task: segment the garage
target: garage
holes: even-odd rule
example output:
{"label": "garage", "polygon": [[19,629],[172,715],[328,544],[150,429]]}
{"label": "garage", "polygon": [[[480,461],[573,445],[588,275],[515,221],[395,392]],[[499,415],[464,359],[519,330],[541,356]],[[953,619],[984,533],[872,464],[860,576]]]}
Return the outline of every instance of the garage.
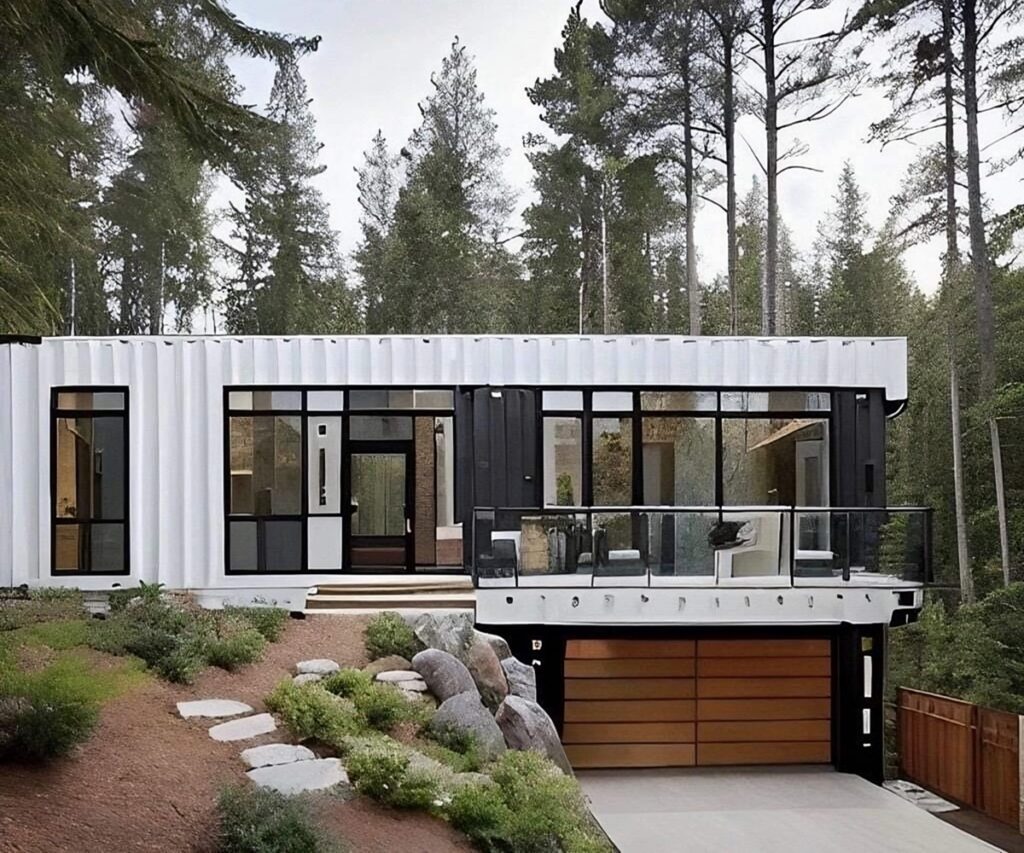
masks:
{"label": "garage", "polygon": [[568,639],[565,650],[563,741],[571,762],[576,768],[665,767],[752,764],[830,763],[832,756],[832,642],[826,638],[728,638],[647,640],[629,639]]}

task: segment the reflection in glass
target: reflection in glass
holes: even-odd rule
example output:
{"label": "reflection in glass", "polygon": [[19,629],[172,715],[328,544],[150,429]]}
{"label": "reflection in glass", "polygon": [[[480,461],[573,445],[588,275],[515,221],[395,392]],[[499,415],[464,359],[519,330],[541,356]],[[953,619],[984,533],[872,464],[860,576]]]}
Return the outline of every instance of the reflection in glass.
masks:
{"label": "reflection in glass", "polygon": [[124,392],[63,391],[57,394],[57,408],[68,410],[104,410],[109,411],[124,410],[125,406]]}
{"label": "reflection in glass", "polygon": [[120,417],[58,418],[56,422],[55,495],[55,510],[57,518],[96,519],[122,519],[125,514],[124,500],[125,466],[124,420]]}
{"label": "reflection in glass", "polygon": [[595,417],[592,422],[593,445],[592,450],[593,500],[595,506],[621,506],[632,504],[632,420],[628,418],[603,418]]}
{"label": "reflection in glass", "polygon": [[826,392],[813,392],[784,390],[750,392],[742,391],[728,391],[722,393],[722,411],[763,412],[776,411],[780,412],[791,411],[826,411],[830,409],[830,395]]}
{"label": "reflection in glass", "polygon": [[641,409],[645,411],[714,411],[717,406],[717,396],[715,392],[695,391],[645,391],[640,393],[641,403]]}
{"label": "reflection in glass", "polygon": [[543,426],[544,504],[550,506],[581,506],[583,501],[582,488],[582,421],[578,418],[545,417]]}
{"label": "reflection in glass", "polygon": [[542,407],[545,410],[556,411],[582,411],[583,407],[583,395],[582,391],[542,391]]}
{"label": "reflection in glass", "polygon": [[373,453],[353,453],[350,458],[352,502],[357,508],[352,516],[352,535],[381,536],[403,536],[406,531],[406,515],[405,511],[406,485],[405,454]]}
{"label": "reflection in glass", "polygon": [[302,475],[301,454],[302,430],[300,416],[242,416],[230,418],[229,429],[230,448],[231,513],[259,515],[298,515],[301,511],[301,489]]}
{"label": "reflection in glass", "polygon": [[723,498],[727,505],[813,505],[799,499],[819,498],[819,505],[826,505],[828,496],[827,421],[822,419],[735,418],[722,421],[722,438]]}
{"label": "reflection in glass", "polygon": [[125,570],[124,535],[124,525],[120,523],[96,523],[92,524],[56,524],[54,567],[57,572],[65,571],[86,573],[93,572],[111,573]]}
{"label": "reflection in glass", "polygon": [[352,416],[349,422],[350,438],[354,440],[404,440],[413,438],[413,418],[401,416]]}

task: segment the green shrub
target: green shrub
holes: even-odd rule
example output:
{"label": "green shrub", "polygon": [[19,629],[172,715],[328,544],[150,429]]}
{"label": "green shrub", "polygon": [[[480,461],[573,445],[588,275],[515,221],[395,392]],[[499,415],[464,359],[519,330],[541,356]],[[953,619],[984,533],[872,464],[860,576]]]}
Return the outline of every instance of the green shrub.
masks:
{"label": "green shrub", "polygon": [[334,694],[348,698],[352,698],[358,693],[371,689],[374,683],[374,678],[369,674],[353,668],[343,668],[325,677],[320,683],[325,689]]}
{"label": "green shrub", "polygon": [[260,659],[265,649],[267,641],[262,633],[254,627],[245,619],[230,615],[220,615],[216,620],[215,636],[206,643],[206,659],[209,664],[228,670],[233,670],[243,665],[252,663]]}
{"label": "green shrub", "polygon": [[579,833],[584,832],[598,843],[599,836],[592,827],[590,815],[578,784],[575,779],[562,773],[549,760],[534,751],[512,751],[506,753],[495,763],[491,775],[501,791],[504,801],[509,808],[509,818],[503,829],[504,841],[510,849],[524,853],[539,853],[563,847],[570,838],[579,843]]}
{"label": "green shrub", "polygon": [[399,688],[378,683],[373,685],[369,689],[356,693],[353,698],[356,709],[367,725],[380,731],[388,731],[401,722],[411,722],[422,726],[427,722],[429,711],[423,702],[407,700]]}
{"label": "green shrub", "polygon": [[346,762],[346,768],[350,779],[358,791],[374,799],[390,804],[396,796],[409,764],[408,752],[395,742],[385,738],[377,738],[350,745],[350,749]]}
{"label": "green shrub", "polygon": [[413,722],[424,726],[429,716],[429,710],[424,703],[409,701],[397,687],[375,681],[372,675],[356,669],[344,668],[326,677],[319,683],[324,689],[335,695],[352,699],[356,709],[367,726],[382,731],[388,731],[400,722]]}
{"label": "green shrub", "polygon": [[457,789],[445,809],[448,820],[485,850],[515,851],[519,853],[549,853],[556,850],[565,853],[608,853],[612,848],[593,822],[577,782],[559,771],[549,760],[534,752],[508,751],[492,767],[493,785],[472,785]]}
{"label": "green shrub", "polygon": [[233,616],[241,617],[260,633],[269,642],[275,642],[280,638],[289,615],[288,611],[282,608],[267,606],[254,606],[240,607],[230,606],[223,609],[226,614]]}
{"label": "green shrub", "polygon": [[365,630],[364,635],[366,651],[371,660],[392,655],[398,655],[409,660],[424,648],[415,635],[412,629],[399,614],[392,612],[385,612],[380,614],[371,621]]}
{"label": "green shrub", "polygon": [[441,729],[430,729],[426,731],[426,738],[419,742],[418,746],[424,753],[448,766],[456,772],[477,772],[482,768],[483,761],[477,740],[471,732],[453,727],[446,727]]}
{"label": "green shrub", "polygon": [[509,823],[511,815],[500,790],[496,785],[465,785],[455,790],[445,810],[449,820],[454,827],[465,834],[485,850],[497,849],[497,845],[505,835],[505,828]]}
{"label": "green shrub", "polygon": [[220,829],[217,849],[222,853],[323,853],[336,849],[312,819],[307,806],[302,800],[288,797],[268,789],[238,786],[225,789],[221,792],[218,803]]}
{"label": "green shrub", "polygon": [[386,802],[397,808],[426,811],[433,811],[441,805],[441,783],[437,775],[428,770],[420,768],[408,768],[399,780],[397,788]]}
{"label": "green shrub", "polygon": [[0,678],[0,702],[4,706],[0,718],[0,755],[34,761],[65,755],[91,734],[97,720],[100,702],[119,691],[118,674],[103,677],[94,672],[79,658],[67,658],[58,661],[39,673],[25,673],[7,669]]}
{"label": "green shrub", "polygon": [[290,679],[281,682],[265,700],[268,709],[279,715],[283,722],[298,739],[315,739],[343,751],[346,738],[364,733],[364,725],[351,700],[336,696],[326,691],[317,683],[297,685]]}
{"label": "green shrub", "polygon": [[[96,624],[90,632],[89,644],[99,650],[118,655],[133,655],[141,659],[168,681],[188,683],[208,664],[230,670],[257,660],[262,656],[266,645],[265,632],[272,635],[280,633],[279,615],[285,612],[272,608],[235,608],[222,611],[207,611],[166,600],[157,585],[144,585],[138,589],[116,591],[112,596],[109,618]],[[267,617],[252,615],[257,611],[273,614]],[[254,618],[262,628],[254,626]]]}

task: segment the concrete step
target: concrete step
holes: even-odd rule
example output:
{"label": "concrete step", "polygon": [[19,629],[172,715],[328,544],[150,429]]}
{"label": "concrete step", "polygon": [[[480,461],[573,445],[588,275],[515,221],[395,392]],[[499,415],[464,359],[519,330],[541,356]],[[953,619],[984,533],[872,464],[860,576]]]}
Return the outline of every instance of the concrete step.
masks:
{"label": "concrete step", "polygon": [[392,593],[386,594],[378,594],[371,592],[352,594],[346,592],[342,594],[326,593],[321,592],[307,597],[306,610],[384,610],[407,609],[416,610],[439,609],[472,609],[475,605],[475,595],[471,592],[466,593],[456,592],[396,595]]}

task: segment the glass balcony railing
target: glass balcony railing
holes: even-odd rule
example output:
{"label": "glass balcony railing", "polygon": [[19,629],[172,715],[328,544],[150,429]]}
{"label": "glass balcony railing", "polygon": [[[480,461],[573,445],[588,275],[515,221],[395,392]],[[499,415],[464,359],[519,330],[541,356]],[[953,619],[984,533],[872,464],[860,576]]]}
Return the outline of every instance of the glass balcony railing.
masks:
{"label": "glass balcony railing", "polygon": [[931,510],[923,507],[700,507],[621,506],[615,507],[476,508],[474,512],[472,573],[477,586],[789,586],[908,581],[927,583],[931,578]]}

